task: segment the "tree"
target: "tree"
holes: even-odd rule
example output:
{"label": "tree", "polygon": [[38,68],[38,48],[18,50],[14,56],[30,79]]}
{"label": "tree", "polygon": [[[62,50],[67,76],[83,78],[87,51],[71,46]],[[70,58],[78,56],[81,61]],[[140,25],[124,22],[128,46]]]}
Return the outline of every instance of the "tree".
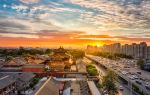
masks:
{"label": "tree", "polygon": [[89,70],[88,68],[88,73],[92,76],[96,76],[97,74],[98,73],[96,68],[90,68]]}
{"label": "tree", "polygon": [[82,58],[85,56],[85,52],[81,50],[70,50],[69,49],[68,54],[70,54],[73,58],[74,63],[77,59]]}
{"label": "tree", "polygon": [[45,53],[47,54],[51,54],[52,52],[52,50],[50,49],[46,49]]}
{"label": "tree", "polygon": [[94,64],[93,66],[92,63],[88,65],[85,67],[90,68],[95,68]]}
{"label": "tree", "polygon": [[140,59],[137,61],[137,65],[141,68],[139,69],[144,69],[144,60]]}
{"label": "tree", "polygon": [[113,71],[109,71],[107,75],[103,77],[102,84],[104,88],[108,93],[110,95],[115,95],[119,92],[118,91],[116,84],[117,80],[117,76]]}
{"label": "tree", "polygon": [[11,56],[6,56],[6,61],[12,60],[14,58]]}
{"label": "tree", "polygon": [[90,74],[88,75],[95,76],[99,73],[98,72],[94,65],[90,64],[86,66],[87,72]]}

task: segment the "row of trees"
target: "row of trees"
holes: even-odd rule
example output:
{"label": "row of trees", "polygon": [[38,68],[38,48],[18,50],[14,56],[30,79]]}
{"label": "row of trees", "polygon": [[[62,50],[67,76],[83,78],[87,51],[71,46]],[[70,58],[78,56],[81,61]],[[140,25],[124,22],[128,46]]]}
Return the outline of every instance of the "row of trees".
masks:
{"label": "row of trees", "polygon": [[118,78],[116,74],[112,71],[108,71],[107,75],[102,77],[102,81],[100,82],[96,82],[97,87],[100,88],[103,93],[104,94],[113,95],[117,95],[118,93],[118,89],[116,85],[116,83],[118,80]]}
{"label": "row of trees", "polygon": [[107,72],[109,73],[107,75],[103,77],[102,82],[102,87],[104,91],[105,91],[110,95],[116,95],[118,93],[118,89],[116,85],[116,83],[118,79],[117,75],[112,71],[111,70]]}
{"label": "row of trees", "polygon": [[[107,75],[102,77],[102,80],[100,84],[100,82],[96,82],[97,87],[103,90],[103,93],[105,91],[106,92],[110,95],[116,95],[118,92],[118,87],[117,89],[116,82],[118,81],[118,77],[115,72],[114,72],[111,70],[110,69],[107,73]],[[91,62],[90,64],[86,65],[86,67],[87,71],[90,76],[97,76],[98,75],[98,71],[94,65],[92,65],[96,63]]]}
{"label": "row of trees", "polygon": [[49,49],[44,50],[40,50],[35,48],[31,49],[26,49],[22,47],[18,48],[20,49],[1,49],[0,51],[0,55],[1,57],[10,56],[14,56],[14,57],[22,55],[31,54],[29,55],[43,54],[49,54],[53,51]]}
{"label": "row of trees", "polygon": [[[116,85],[117,81],[118,81],[118,77],[115,72],[114,72],[111,70],[110,69],[107,73],[107,75],[102,77],[102,81],[101,82],[95,81],[98,88],[99,88],[104,92],[105,92],[106,95],[106,91],[108,95],[116,95],[118,93],[118,89]],[[87,71],[90,76],[97,76],[98,74],[98,70],[96,68],[93,64],[96,64],[92,62],[90,64],[86,65],[86,67]]]}
{"label": "row of trees", "polygon": [[132,56],[123,54],[115,53],[114,54],[106,52],[92,52],[94,53],[90,53],[90,54],[103,57],[105,58],[114,59],[122,58],[133,59],[133,57]]}

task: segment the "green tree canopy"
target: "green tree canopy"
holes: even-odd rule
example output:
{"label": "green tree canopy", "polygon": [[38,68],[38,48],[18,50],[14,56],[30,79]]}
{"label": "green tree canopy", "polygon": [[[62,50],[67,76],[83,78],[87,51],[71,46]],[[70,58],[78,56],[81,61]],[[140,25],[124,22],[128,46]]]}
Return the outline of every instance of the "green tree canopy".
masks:
{"label": "green tree canopy", "polygon": [[88,75],[95,76],[99,73],[98,72],[94,65],[90,64],[86,66],[87,72],[90,74]]}
{"label": "green tree canopy", "polygon": [[109,71],[107,75],[103,77],[102,84],[104,88],[108,93],[110,95],[116,95],[118,91],[116,84],[117,79],[117,75],[112,71]]}
{"label": "green tree canopy", "polygon": [[139,69],[144,69],[144,64],[145,64],[143,59],[139,59],[137,62],[137,65],[141,68]]}
{"label": "green tree canopy", "polygon": [[83,58],[85,56],[85,52],[81,50],[69,50],[68,52],[73,58],[73,59],[77,60],[75,59]]}

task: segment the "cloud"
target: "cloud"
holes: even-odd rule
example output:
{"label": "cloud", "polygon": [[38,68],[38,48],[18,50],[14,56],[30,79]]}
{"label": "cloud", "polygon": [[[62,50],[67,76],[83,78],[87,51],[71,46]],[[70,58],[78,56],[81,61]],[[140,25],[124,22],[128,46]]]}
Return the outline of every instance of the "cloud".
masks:
{"label": "cloud", "polygon": [[28,38],[33,41],[37,38],[40,44],[50,41],[52,43],[51,41],[72,44],[77,41],[80,45],[89,43],[96,41],[102,42],[101,41],[110,43],[113,42],[122,42],[122,43],[135,41],[148,41],[150,37],[149,35],[150,33],[150,0],[61,0],[20,0],[19,2],[16,0],[14,1],[16,2],[10,1],[11,4],[0,1],[2,4],[0,11],[0,36],[4,37],[8,37],[9,39],[13,38],[19,39],[20,36],[25,39]]}
{"label": "cloud", "polygon": [[5,4],[4,3],[3,8],[6,8],[8,6]]}
{"label": "cloud", "polygon": [[[76,4],[88,9],[92,9],[97,11],[96,15],[90,14],[85,13],[81,14],[81,19],[85,19],[85,21],[87,21],[99,26],[104,27],[106,26],[110,28],[110,27],[114,25],[116,26],[115,28],[121,27],[126,28],[141,28],[148,29],[150,25],[150,5],[150,1],[146,0],[112,0],[69,0],[72,2],[70,3]],[[107,23],[111,23],[112,24],[107,24]],[[101,25],[104,24],[105,24],[105,26]]]}
{"label": "cloud", "polygon": [[[66,33],[68,32],[62,32],[61,34],[58,32],[50,32],[48,35],[52,37],[48,38],[43,38],[45,37],[38,39],[40,38],[33,38],[17,37],[2,37],[1,35],[0,40],[1,45],[0,46],[11,47],[17,47],[21,46],[30,47],[44,47],[61,46],[59,45],[68,46],[88,46],[86,45],[94,43],[109,44],[119,42],[121,42],[123,44],[127,43],[129,44],[133,42],[135,42],[139,43],[139,41],[146,41],[150,46],[150,39],[148,38],[133,38],[117,36],[102,35],[92,35],[88,36],[90,35],[85,35],[84,32],[81,32],[81,35],[76,34],[76,32]],[[96,36],[97,39],[92,38],[94,37]],[[83,34],[84,35],[84,39],[80,39],[83,38]],[[101,40],[103,39],[100,38],[107,38],[105,39]],[[117,40],[112,40],[114,39],[119,39]],[[78,38],[74,37],[77,36],[78,36]],[[88,38],[92,37],[91,38],[91,39]]]}
{"label": "cloud", "polygon": [[69,40],[67,41],[72,40],[89,40],[102,41],[106,41],[106,39],[109,43],[109,41],[112,42],[119,42],[126,43],[137,42],[141,40],[141,41],[145,41],[149,42],[150,40],[150,38],[148,38],[146,37],[150,35],[146,35],[145,37],[139,38],[135,36],[134,38],[134,36],[130,37],[126,36],[118,36],[102,35],[97,35],[87,34],[86,32],[80,31],[66,31],[50,30],[42,30],[36,35],[39,35],[39,38],[51,39],[54,40],[54,39],[59,40]]}
{"label": "cloud", "polygon": [[86,32],[78,31],[68,31],[54,30],[41,30],[38,34],[40,38],[46,38],[59,39],[73,39],[77,36],[84,34],[86,34]]}
{"label": "cloud", "polygon": [[24,11],[24,12],[28,10],[29,9],[28,6],[22,5],[12,5],[14,6],[10,7],[18,12]]}
{"label": "cloud", "polygon": [[22,2],[27,4],[36,3],[37,3],[41,0],[19,0]]}
{"label": "cloud", "polygon": [[1,20],[0,21],[0,29],[12,29],[10,28],[18,29],[24,29],[22,30],[29,28],[29,27],[20,23],[15,22],[15,21]]}
{"label": "cloud", "polygon": [[24,32],[16,32],[8,31],[0,29],[0,34],[27,34],[34,35],[36,33]]}
{"label": "cloud", "polygon": [[[56,26],[49,21],[45,20],[43,20],[36,18],[19,18],[18,16],[12,17],[7,17],[6,15],[4,19],[4,17],[0,17],[0,30],[4,31],[8,34],[16,34],[21,35],[22,33],[30,35],[33,33],[37,33],[42,30],[46,29],[49,30],[47,29],[58,30],[62,28]],[[15,35],[9,35],[10,37]]]}

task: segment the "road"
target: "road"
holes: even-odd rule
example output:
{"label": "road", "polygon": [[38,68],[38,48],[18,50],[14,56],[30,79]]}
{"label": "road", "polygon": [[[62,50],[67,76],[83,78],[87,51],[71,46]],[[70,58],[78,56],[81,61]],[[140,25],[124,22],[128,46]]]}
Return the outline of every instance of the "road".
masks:
{"label": "road", "polygon": [[[85,55],[89,58],[94,61],[97,62],[102,65],[109,69],[114,70],[117,75],[121,76],[121,77],[129,82],[130,82],[138,87],[139,87],[140,91],[145,93],[145,95],[150,95],[150,91],[149,90],[145,88],[145,81],[146,83],[147,79],[150,84],[150,80],[149,75],[150,73],[145,73],[144,71],[140,72],[142,73],[140,77],[138,76],[137,75],[137,70],[139,69],[135,69],[131,66],[132,64],[131,65],[132,61],[131,63],[132,60],[128,60],[129,62],[125,65],[123,66],[127,66],[129,67],[127,70],[126,67],[119,67],[121,66],[125,63],[127,62],[119,62],[121,61],[119,60],[116,61],[105,58],[104,58],[97,56],[89,55]],[[125,68],[127,73],[128,74],[123,74],[122,70],[123,71],[125,70]],[[138,84],[136,81],[136,80],[141,81],[142,84]],[[143,80],[139,78],[144,78],[144,80]],[[135,72],[133,72],[129,71],[131,70]],[[147,77],[148,79],[145,78]],[[127,59],[125,60],[127,61]],[[136,78],[137,76],[137,80]],[[116,64],[117,63],[119,64]],[[133,78],[130,78],[131,77]]]}
{"label": "road", "polygon": [[[124,91],[123,89],[123,91],[119,90],[119,95],[130,95],[131,92],[130,89],[129,90],[126,86],[119,82],[118,81],[116,85],[119,87],[120,85],[123,86]],[[107,74],[105,73],[107,73],[105,69],[104,69],[100,66],[95,65],[97,69],[100,74],[98,75],[101,77],[105,75]],[[133,93],[132,95],[134,95]]]}
{"label": "road", "polygon": [[[118,95],[131,95],[131,92],[129,88],[125,85],[120,82],[116,82],[118,83],[116,84],[119,88],[120,85],[123,86],[123,87],[124,90],[122,92],[120,89]],[[93,65],[95,66],[99,73],[99,78],[102,79],[102,76],[105,76],[107,72],[104,68],[98,65],[94,64]],[[90,64],[90,60],[89,59],[85,59],[86,61],[84,62],[89,62]],[[134,94],[132,93],[132,95],[136,95]]]}

